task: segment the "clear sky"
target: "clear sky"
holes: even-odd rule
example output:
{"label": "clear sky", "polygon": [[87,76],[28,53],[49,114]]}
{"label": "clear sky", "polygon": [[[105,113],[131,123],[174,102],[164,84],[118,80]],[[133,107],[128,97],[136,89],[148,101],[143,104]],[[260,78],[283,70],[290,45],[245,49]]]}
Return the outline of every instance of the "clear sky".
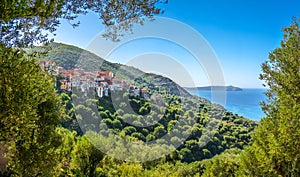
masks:
{"label": "clear sky", "polygon": [[[226,85],[233,85],[245,88],[255,88],[262,87],[262,83],[258,78],[261,71],[260,67],[261,63],[267,59],[270,51],[279,46],[282,35],[281,29],[291,23],[293,16],[300,17],[300,0],[244,0],[210,0],[206,1],[198,0],[190,0],[186,1],[180,0],[169,0],[168,4],[163,6],[165,13],[161,16],[175,19],[184,23],[195,29],[198,32],[206,39],[216,54],[222,69]],[[102,31],[104,27],[95,15],[91,13],[84,16],[80,16],[81,26],[75,29],[65,21],[63,21],[57,32],[57,36],[55,37],[55,41],[74,45],[82,48],[86,48],[98,33]],[[124,49],[120,48],[120,50],[107,59],[125,64],[129,57],[134,57],[133,53],[129,54],[125,54],[121,52],[137,49],[142,46],[150,48],[156,52],[162,53],[159,49],[166,49],[170,44],[160,41],[148,39],[148,44],[141,45],[141,42],[137,41],[130,44]],[[186,64],[185,67],[190,68],[193,77],[202,78],[201,67],[198,72],[192,65]],[[179,62],[184,62],[184,51],[177,50],[178,54]],[[207,85],[207,82],[196,82],[198,86]],[[140,51],[147,52],[150,50],[140,49]],[[165,55],[172,55],[168,53]]]}

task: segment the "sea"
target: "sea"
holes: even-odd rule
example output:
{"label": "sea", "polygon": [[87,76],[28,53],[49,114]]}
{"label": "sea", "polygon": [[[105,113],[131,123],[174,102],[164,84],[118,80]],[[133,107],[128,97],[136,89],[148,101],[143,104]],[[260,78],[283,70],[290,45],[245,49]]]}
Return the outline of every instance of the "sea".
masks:
{"label": "sea", "polygon": [[[205,98],[215,103],[220,104],[228,110],[235,114],[237,114],[254,121],[260,121],[262,117],[266,116],[265,115],[261,108],[260,104],[259,103],[266,100],[266,97],[264,93],[268,90],[265,89],[242,88],[242,91],[224,91],[224,96],[226,101],[212,101],[215,100],[219,100],[215,98],[215,97],[220,94],[221,91],[214,91],[213,94],[212,93],[212,91],[208,90],[197,90],[196,88],[190,89],[186,88],[187,91],[192,94],[200,97]],[[212,95],[213,95],[217,95],[213,98],[212,100]]]}

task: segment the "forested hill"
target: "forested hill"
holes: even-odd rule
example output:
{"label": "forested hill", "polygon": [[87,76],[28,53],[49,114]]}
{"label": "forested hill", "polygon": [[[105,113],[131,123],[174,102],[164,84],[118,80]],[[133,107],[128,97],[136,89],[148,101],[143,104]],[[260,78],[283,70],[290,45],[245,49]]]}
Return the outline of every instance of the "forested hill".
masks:
{"label": "forested hill", "polygon": [[[67,111],[72,119],[64,121],[62,126],[80,133],[90,131],[90,127],[101,136],[108,133],[102,127],[106,125],[116,134],[132,141],[137,141],[150,142],[154,140],[159,140],[162,145],[170,143],[181,144],[177,149],[173,157],[167,157],[171,160],[179,160],[185,162],[192,162],[210,158],[228,149],[235,148],[241,149],[249,143],[251,138],[250,134],[258,124],[239,115],[226,111],[222,106],[214,104],[205,99],[193,96],[170,79],[165,77],[149,73],[145,73],[135,68],[119,64],[109,62],[91,53],[79,48],[72,46],[63,44],[53,43],[47,57],[41,59],[55,61],[58,65],[67,69],[80,68],[90,71],[94,70],[111,71],[120,79],[139,87],[147,88],[151,95],[155,95],[150,100],[146,100],[129,95],[126,90],[120,91],[114,91],[114,96],[105,96],[97,99],[93,94],[87,99],[81,92],[65,93],[62,92],[62,96],[67,106]],[[162,136],[170,134],[172,132],[180,132],[169,138],[169,142],[161,140]],[[97,103],[96,109],[90,107],[91,103]],[[126,112],[126,108],[133,109],[134,112]],[[77,119],[85,121],[78,124]],[[94,116],[101,115],[100,119]],[[144,124],[152,126],[143,127]],[[76,116],[74,112],[74,106],[76,110]],[[71,103],[77,101],[76,105]],[[182,126],[179,122],[183,122]],[[158,122],[155,121],[159,118]]]}

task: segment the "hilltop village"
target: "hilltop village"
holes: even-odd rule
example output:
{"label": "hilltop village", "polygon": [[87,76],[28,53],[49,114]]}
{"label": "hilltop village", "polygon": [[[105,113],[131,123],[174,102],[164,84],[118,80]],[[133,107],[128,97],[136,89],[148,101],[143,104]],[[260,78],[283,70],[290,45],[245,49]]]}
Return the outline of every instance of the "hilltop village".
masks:
{"label": "hilltop village", "polygon": [[114,73],[110,71],[102,71],[98,70],[90,72],[83,69],[73,69],[67,70],[62,67],[57,65],[55,62],[46,60],[39,60],[39,64],[42,70],[50,73],[55,76],[56,81],[59,81],[59,88],[68,92],[72,92],[74,88],[81,91],[85,96],[90,92],[94,91],[97,97],[101,98],[105,96],[109,96],[109,92],[120,91],[125,91],[129,92],[130,96],[137,97],[146,100],[150,98],[150,94],[146,88],[140,88],[129,83],[114,76]]}

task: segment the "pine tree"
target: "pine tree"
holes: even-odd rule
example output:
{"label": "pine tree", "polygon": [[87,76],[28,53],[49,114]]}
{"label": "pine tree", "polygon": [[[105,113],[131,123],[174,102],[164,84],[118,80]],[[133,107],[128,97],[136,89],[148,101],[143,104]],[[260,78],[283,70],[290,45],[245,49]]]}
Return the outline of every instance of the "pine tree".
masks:
{"label": "pine tree", "polygon": [[[270,53],[269,60],[262,64],[262,73],[259,78],[264,80],[269,89],[266,93],[268,102],[262,103],[263,110],[267,116],[261,121],[261,126],[255,131],[253,139],[254,139],[253,145],[244,153],[242,166],[247,174],[259,174],[262,176],[286,176],[298,176],[300,173],[300,93],[300,33],[299,22],[295,18],[294,21],[289,27],[283,29],[284,34],[284,38],[281,42],[281,46]],[[252,164],[258,168],[253,170],[249,164]]]}

